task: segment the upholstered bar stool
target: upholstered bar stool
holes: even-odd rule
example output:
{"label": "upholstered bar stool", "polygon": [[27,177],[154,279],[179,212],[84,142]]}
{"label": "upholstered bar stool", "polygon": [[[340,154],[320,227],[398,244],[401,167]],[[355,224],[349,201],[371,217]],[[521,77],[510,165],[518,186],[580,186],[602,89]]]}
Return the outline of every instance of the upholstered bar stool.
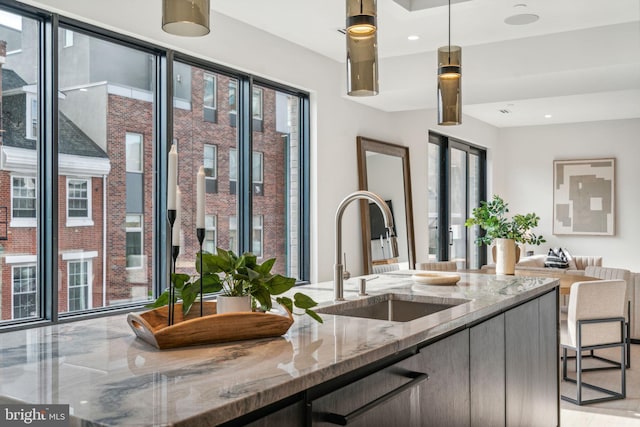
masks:
{"label": "upholstered bar stool", "polygon": [[[569,300],[567,320],[561,323],[562,371],[562,379],[577,384],[577,395],[576,400],[562,394],[562,399],[579,405],[626,398],[625,345],[625,322],[626,282],[622,280],[603,280],[599,281],[577,282],[572,285]],[[621,377],[620,392],[608,389],[588,383],[583,380],[583,373],[588,369],[583,368],[583,351],[597,350],[620,347],[620,363],[602,359],[613,364],[615,368],[619,368]],[[572,379],[567,376],[567,350],[576,351],[576,378]],[[582,398],[583,386],[608,395],[603,397],[586,400]],[[605,369],[610,369],[610,367],[593,368],[587,370]]]}
{"label": "upholstered bar stool", "polygon": [[627,347],[626,356],[626,366],[629,370],[631,357],[630,353],[631,349],[631,333],[630,329],[631,321],[631,314],[632,292],[630,278],[630,271],[625,269],[613,268],[589,265],[585,267],[585,276],[595,277],[607,280],[623,280],[627,283],[626,298],[627,302],[626,305],[627,309],[626,330]]}

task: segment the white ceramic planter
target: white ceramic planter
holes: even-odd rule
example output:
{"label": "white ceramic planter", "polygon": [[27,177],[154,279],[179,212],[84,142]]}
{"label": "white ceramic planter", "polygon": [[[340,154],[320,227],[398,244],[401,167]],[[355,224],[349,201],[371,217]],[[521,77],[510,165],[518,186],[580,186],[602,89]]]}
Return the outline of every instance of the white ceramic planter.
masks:
{"label": "white ceramic planter", "polygon": [[234,312],[252,312],[251,301],[251,297],[247,295],[248,296],[230,296],[218,295],[217,298],[217,307],[216,311],[218,315],[219,314]]}
{"label": "white ceramic planter", "polygon": [[516,247],[515,240],[511,239],[495,239],[496,255],[496,274],[512,275],[515,273],[516,255]]}

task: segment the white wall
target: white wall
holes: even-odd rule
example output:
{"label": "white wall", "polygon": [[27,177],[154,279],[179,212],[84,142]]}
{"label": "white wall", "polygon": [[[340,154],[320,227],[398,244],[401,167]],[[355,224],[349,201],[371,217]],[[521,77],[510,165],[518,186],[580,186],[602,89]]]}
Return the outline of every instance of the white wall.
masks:
{"label": "white wall", "polygon": [[[549,247],[558,246],[566,248],[574,255],[596,255],[604,257],[603,262],[605,266],[624,268],[640,272],[640,252],[637,247],[640,237],[640,146],[639,142],[640,128],[640,119],[512,128],[504,128],[499,131],[499,149],[494,152],[496,184],[493,191],[508,201],[512,212],[523,213],[534,211],[542,218],[538,230],[548,241],[541,246],[532,248],[538,253],[545,253]],[[553,173],[553,160],[567,159],[604,158],[616,157],[616,216],[614,236],[556,236],[552,235]]]}

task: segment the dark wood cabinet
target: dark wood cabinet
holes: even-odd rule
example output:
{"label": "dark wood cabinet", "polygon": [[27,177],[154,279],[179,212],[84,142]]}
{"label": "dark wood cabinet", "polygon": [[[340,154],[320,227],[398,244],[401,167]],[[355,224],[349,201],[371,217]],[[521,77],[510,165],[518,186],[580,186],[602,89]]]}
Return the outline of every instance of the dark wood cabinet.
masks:
{"label": "dark wood cabinet", "polygon": [[305,404],[303,400],[299,400],[265,416],[255,421],[244,424],[247,427],[272,427],[276,426],[281,427],[299,427],[305,425]]}
{"label": "dark wood cabinet", "polygon": [[469,329],[464,330],[420,349],[418,354],[412,361],[415,365],[415,369],[425,372],[429,375],[429,379],[425,384],[421,385],[419,398],[421,409],[421,426],[437,426],[468,427],[470,420],[469,391]]}
{"label": "dark wood cabinet", "polygon": [[408,358],[350,383],[310,401],[309,406],[311,413],[311,425],[315,427],[325,427],[339,425],[346,425],[358,427],[385,426],[399,425],[410,427],[417,427],[422,426],[422,406],[419,399],[422,394],[423,387],[428,386],[428,377],[423,371],[414,369],[419,365],[415,363],[417,356],[412,356]]}
{"label": "dark wood cabinet", "polygon": [[558,385],[557,306],[555,293],[550,293],[505,312],[505,335],[506,351],[505,355],[506,387],[506,426],[558,426]]}
{"label": "dark wood cabinet", "polygon": [[505,427],[505,324],[504,326],[505,316],[501,314],[470,328],[470,411],[472,427]]}

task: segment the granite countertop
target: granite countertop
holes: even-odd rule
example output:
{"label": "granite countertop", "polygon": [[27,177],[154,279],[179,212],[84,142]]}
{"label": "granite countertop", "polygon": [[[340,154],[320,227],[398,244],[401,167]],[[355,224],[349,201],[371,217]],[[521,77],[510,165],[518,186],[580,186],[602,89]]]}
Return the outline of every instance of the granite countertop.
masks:
{"label": "granite countertop", "polygon": [[[283,337],[160,351],[137,339],[126,322],[126,315],[117,315],[38,328],[0,333],[0,403],[24,402],[34,404],[69,404],[71,415],[89,425],[215,425],[267,405],[400,351],[495,313],[549,290],[558,285],[557,279],[460,273],[461,279],[456,286],[432,286],[414,283],[409,275],[370,277],[366,290],[372,295],[388,292],[470,300],[468,302],[426,317],[403,323],[323,314],[324,324],[320,324],[305,316],[298,316],[289,331]],[[296,288],[325,305],[333,304],[333,286],[330,281]],[[358,299],[358,277],[345,281],[345,299]]]}

